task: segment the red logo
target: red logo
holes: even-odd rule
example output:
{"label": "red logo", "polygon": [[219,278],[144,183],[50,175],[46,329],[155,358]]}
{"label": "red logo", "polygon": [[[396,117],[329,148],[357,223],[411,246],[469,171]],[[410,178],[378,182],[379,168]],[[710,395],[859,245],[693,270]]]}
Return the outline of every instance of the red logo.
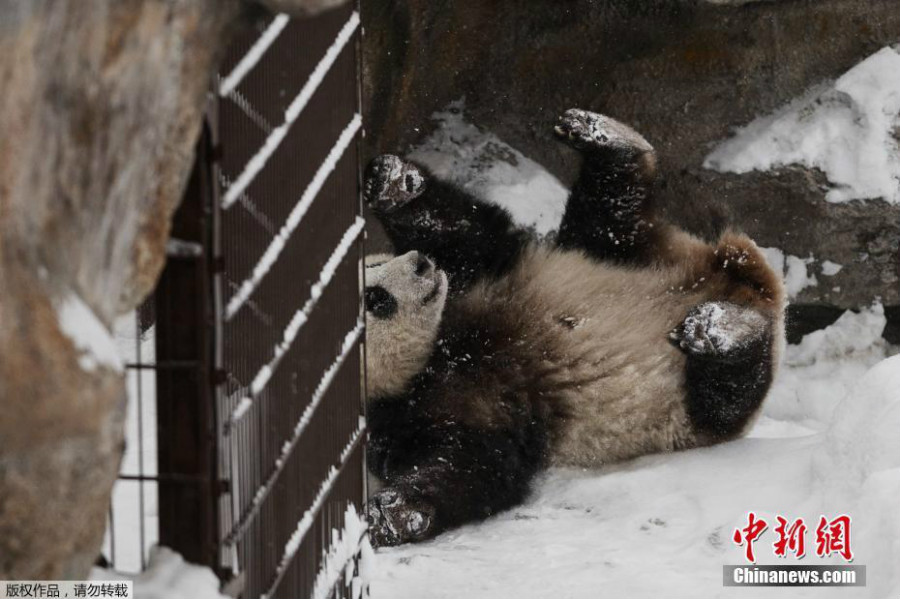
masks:
{"label": "red logo", "polygon": [[[849,563],[853,558],[850,542],[851,519],[849,515],[842,514],[830,520],[821,515],[816,531],[816,556],[827,557],[833,554],[838,554]],[[785,558],[789,553],[798,559],[803,558],[806,552],[805,543],[807,528],[802,517],[792,521],[780,515],[776,516],[777,524],[774,530],[777,537],[773,544],[774,555]],[[768,523],[763,519],[756,516],[755,512],[748,512],[746,527],[734,529],[733,540],[736,545],[745,547],[745,556],[748,562],[756,563],[753,543],[759,539],[768,527]]]}
{"label": "red logo", "polygon": [[840,515],[829,522],[823,514],[816,530],[816,554],[821,557],[829,556],[833,553],[837,553],[842,556],[845,561],[851,561],[853,557],[850,545],[850,534],[851,520],[849,515]]}

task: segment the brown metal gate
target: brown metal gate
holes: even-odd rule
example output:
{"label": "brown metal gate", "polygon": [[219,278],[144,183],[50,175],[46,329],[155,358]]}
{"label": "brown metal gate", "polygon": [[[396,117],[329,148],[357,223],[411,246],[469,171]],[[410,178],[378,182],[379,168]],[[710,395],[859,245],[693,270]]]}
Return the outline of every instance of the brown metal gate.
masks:
{"label": "brown metal gate", "polygon": [[214,567],[231,593],[245,598],[359,596],[358,557],[364,534],[364,421],[362,417],[360,344],[363,326],[360,296],[362,223],[356,141],[360,127],[357,60],[358,12],[350,5],[311,20],[292,20],[281,14],[265,19],[235,42],[223,64],[187,194],[174,222],[169,262],[155,294],[156,342],[155,370],[157,391],[158,472],[148,478],[159,488],[159,540],[192,561]]}

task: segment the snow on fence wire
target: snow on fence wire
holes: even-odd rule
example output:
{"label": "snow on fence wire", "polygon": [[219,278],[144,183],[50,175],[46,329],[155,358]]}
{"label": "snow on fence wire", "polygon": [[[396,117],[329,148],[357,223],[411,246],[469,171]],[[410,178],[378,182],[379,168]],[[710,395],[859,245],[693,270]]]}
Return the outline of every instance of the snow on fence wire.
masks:
{"label": "snow on fence wire", "polygon": [[[126,507],[142,515],[129,520],[134,558],[127,569],[138,570],[145,564],[146,549],[157,539],[192,561],[213,567],[229,594],[242,597],[357,597],[368,593],[360,576],[360,547],[364,540],[364,424],[360,382],[363,323],[360,298],[362,221],[356,140],[360,127],[356,38],[360,18],[352,5],[309,20],[272,16],[238,38],[224,60],[191,181],[172,228],[176,246],[193,250],[173,252],[154,297],[155,325],[136,345],[145,357],[150,343],[156,359],[135,371],[152,373],[152,390],[145,381],[138,402],[154,394],[153,411],[139,408],[135,435],[129,433],[129,448],[135,444],[136,473],[124,470],[119,485],[140,483],[143,492]],[[108,546],[121,566],[123,518],[112,518]]]}

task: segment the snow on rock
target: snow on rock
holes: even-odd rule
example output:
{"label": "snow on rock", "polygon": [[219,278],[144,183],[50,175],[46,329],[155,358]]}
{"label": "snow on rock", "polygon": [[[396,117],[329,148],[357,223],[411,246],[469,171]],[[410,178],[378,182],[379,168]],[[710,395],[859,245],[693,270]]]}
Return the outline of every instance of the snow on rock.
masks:
{"label": "snow on rock", "polygon": [[835,263],[829,260],[824,260],[821,265],[821,273],[825,276],[833,276],[839,273],[843,269],[843,265]]}
{"label": "snow on rock", "polygon": [[760,248],[769,264],[775,271],[782,273],[786,292],[790,299],[797,297],[801,291],[808,287],[817,286],[818,282],[815,276],[808,273],[807,266],[813,264],[816,260],[811,256],[805,259],[792,255],[785,255],[779,248]]}
{"label": "snow on rock", "polygon": [[127,576],[115,571],[97,568],[92,569],[91,580],[134,580],[134,599],[229,599],[224,595],[219,593],[220,582],[211,569],[188,563],[176,552],[166,547],[156,547],[151,550],[146,570],[136,576]]}
{"label": "snow on rock", "polygon": [[123,366],[116,343],[107,327],[99,320],[91,308],[79,297],[71,292],[56,308],[60,329],[73,343],[80,353],[79,358],[79,364],[84,371],[91,372],[95,371],[99,366],[121,372]]}
{"label": "snow on rock", "polygon": [[840,202],[855,199],[882,198],[892,203],[900,203],[900,153],[895,131],[900,123],[900,54],[891,47],[885,47],[861,62],[832,83],[820,85],[771,115],[760,117],[737,131],[734,137],[718,145],[706,159],[703,166],[722,172],[746,173],[753,170],[767,170],[791,164],[798,164],[822,170],[833,187],[826,194],[827,201]]}
{"label": "snow on rock", "polygon": [[634,599],[717,597],[822,597],[822,589],[811,588],[734,590],[722,587],[722,565],[743,563],[743,550],[730,539],[735,528],[746,525],[746,513],[752,509],[771,524],[755,547],[758,563],[797,564],[797,560],[773,556],[774,516],[804,517],[808,527],[806,564],[844,563],[838,559],[815,556],[815,527],[820,515],[850,514],[853,519],[852,540],[854,564],[867,565],[868,587],[841,589],[841,597],[900,597],[900,512],[895,507],[900,488],[900,360],[879,336],[886,320],[879,304],[858,314],[848,313],[827,329],[807,336],[800,345],[790,346],[763,414],[748,438],[712,447],[643,458],[597,471],[555,468],[541,477],[527,503],[477,524],[451,531],[428,543],[378,550],[371,586],[373,599],[442,598],[500,599],[505,597],[591,599],[601,595]]}
{"label": "snow on rock", "polygon": [[541,166],[504,142],[496,136],[465,121],[463,116],[464,100],[449,104],[445,111],[435,113],[432,118],[439,123],[437,130],[420,145],[412,149],[407,157],[427,166],[435,176],[458,184],[482,199],[496,203],[507,209],[518,224],[534,229],[538,234],[544,235],[556,229],[560,223],[569,191],[552,175]]}

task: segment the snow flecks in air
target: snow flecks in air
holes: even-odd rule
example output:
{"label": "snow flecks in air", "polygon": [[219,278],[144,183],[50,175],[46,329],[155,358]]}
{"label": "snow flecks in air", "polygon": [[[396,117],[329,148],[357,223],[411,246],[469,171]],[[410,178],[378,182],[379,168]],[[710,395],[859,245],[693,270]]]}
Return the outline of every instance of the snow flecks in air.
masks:
{"label": "snow flecks in air", "polygon": [[733,137],[717,146],[706,158],[704,167],[722,172],[745,173],[755,170],[764,171],[792,164],[821,169],[831,185],[825,199],[834,203],[857,199],[882,198],[891,203],[900,203],[900,148],[895,134],[900,121],[900,54],[892,48],[885,47],[859,63],[834,82],[820,85],[771,115],[760,117],[738,130]]}
{"label": "snow flecks in air", "polygon": [[438,126],[432,135],[409,153],[408,158],[427,166],[436,177],[456,183],[483,199],[501,205],[509,211],[516,223],[533,230],[543,236],[559,227],[569,190],[541,166],[504,142],[495,135],[467,122],[463,115],[465,101],[461,100],[449,105],[446,110],[432,115]]}

